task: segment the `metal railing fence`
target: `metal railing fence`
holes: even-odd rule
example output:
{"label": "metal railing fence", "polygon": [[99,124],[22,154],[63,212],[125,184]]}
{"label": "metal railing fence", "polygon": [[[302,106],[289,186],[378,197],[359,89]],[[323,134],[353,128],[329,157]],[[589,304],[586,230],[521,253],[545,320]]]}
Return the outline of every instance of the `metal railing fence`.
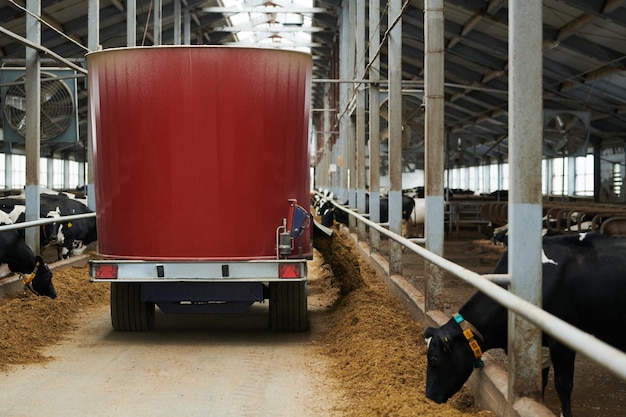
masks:
{"label": "metal railing fence", "polygon": [[46,218],[42,218],[37,220],[25,222],[21,222],[8,225],[0,225],[0,232],[4,231],[13,230],[24,229],[37,226],[54,223],[60,223],[75,220],[88,218],[97,216],[95,212],[90,213],[86,213],[74,215],[63,216]]}
{"label": "metal railing fence", "polygon": [[410,240],[394,233],[348,208],[333,201],[334,206],[345,211],[350,215],[389,238],[397,242],[418,255],[471,285],[508,309],[520,315],[543,331],[552,336],[571,349],[584,355],[620,378],[626,380],[626,353],[623,352],[566,322],[538,307],[514,295],[496,283],[509,283],[511,278],[509,274],[489,274],[481,275],[454,263],[429,251]]}

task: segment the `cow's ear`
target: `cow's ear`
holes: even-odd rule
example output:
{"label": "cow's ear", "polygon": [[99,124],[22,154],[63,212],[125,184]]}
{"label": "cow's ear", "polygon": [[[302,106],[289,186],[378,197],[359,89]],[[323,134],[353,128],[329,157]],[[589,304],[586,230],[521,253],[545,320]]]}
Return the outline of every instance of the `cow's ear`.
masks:
{"label": "cow's ear", "polygon": [[41,256],[39,256],[39,255],[35,257],[35,262],[37,266],[40,266],[44,264],[44,262]]}
{"label": "cow's ear", "polygon": [[430,338],[434,336],[435,334],[436,329],[432,328],[433,327],[429,327],[425,330],[424,334],[425,338]]}

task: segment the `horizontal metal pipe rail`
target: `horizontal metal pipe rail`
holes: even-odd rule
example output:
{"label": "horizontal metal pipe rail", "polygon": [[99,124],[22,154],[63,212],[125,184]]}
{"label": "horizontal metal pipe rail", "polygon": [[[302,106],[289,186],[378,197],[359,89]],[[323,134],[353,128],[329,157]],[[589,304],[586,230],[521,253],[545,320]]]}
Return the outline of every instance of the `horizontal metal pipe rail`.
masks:
{"label": "horizontal metal pipe rail", "polygon": [[47,218],[42,218],[37,220],[25,222],[21,222],[8,225],[4,225],[0,226],[0,232],[4,231],[22,229],[53,223],[61,223],[69,221],[88,218],[95,217],[97,213],[93,212],[92,213],[88,213],[73,215],[55,217]]}
{"label": "horizontal metal pipe rail", "polygon": [[401,244],[415,253],[473,286],[506,308],[520,315],[573,350],[586,356],[620,378],[626,380],[626,353],[619,350],[601,341],[595,337],[548,313],[542,309],[514,295],[491,280],[506,282],[510,280],[510,274],[492,274],[482,275],[469,270],[433,253],[403,237],[396,234],[333,201],[335,206],[344,210],[350,215],[363,222],[389,238]]}

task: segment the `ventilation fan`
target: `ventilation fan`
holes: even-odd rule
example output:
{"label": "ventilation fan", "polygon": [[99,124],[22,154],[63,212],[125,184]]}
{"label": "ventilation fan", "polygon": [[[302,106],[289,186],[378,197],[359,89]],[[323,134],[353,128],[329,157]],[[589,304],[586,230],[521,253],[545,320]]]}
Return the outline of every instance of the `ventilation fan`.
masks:
{"label": "ventilation fan", "polygon": [[[41,141],[60,142],[78,141],[77,120],[77,114],[75,101],[76,93],[76,83],[74,70],[54,70],[50,72],[46,71],[41,72],[40,114],[41,124]],[[23,69],[2,69],[2,110],[5,141],[14,142],[24,142],[26,134],[26,106],[25,75]]]}
{"label": "ventilation fan", "polygon": [[[422,107],[422,98],[417,96],[406,94],[402,94],[402,150],[423,146],[424,140],[424,113]],[[380,119],[381,141],[387,141],[389,137],[388,110],[388,99],[382,102],[380,110]]]}
{"label": "ventilation fan", "polygon": [[[422,97],[408,94],[402,94],[402,115],[401,120],[402,148],[402,156],[403,170],[410,173],[416,169],[423,169],[424,137],[424,112],[422,106]],[[381,151],[381,175],[386,173],[387,150],[389,134],[388,111],[388,99],[384,99],[381,104],[380,111]]]}
{"label": "ventilation fan", "polygon": [[550,157],[579,156],[583,156],[587,154],[590,125],[590,112],[557,111],[544,111],[544,134],[543,147],[544,155]]}

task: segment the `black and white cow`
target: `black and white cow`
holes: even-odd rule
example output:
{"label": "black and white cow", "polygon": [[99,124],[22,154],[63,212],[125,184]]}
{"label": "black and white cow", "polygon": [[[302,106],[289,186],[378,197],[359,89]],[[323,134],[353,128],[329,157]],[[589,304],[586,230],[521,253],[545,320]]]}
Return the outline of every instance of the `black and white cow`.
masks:
{"label": "black and white cow", "polygon": [[[333,225],[334,221],[347,225],[349,224],[349,214],[344,210],[335,206],[328,200],[323,202],[317,212],[320,216],[322,221],[322,225],[329,227]],[[411,217],[415,204],[414,199],[403,195],[402,200],[402,210],[403,230],[405,230],[405,224]],[[388,197],[381,197],[379,204],[379,219],[380,223],[387,223],[389,220]],[[366,212],[370,213],[369,204],[369,194],[366,194]]]}
{"label": "black and white cow", "polygon": [[[4,198],[0,198],[0,210],[7,214],[13,223],[25,222],[25,199],[22,197],[6,197]],[[42,248],[50,244],[49,236],[57,227],[49,223],[48,225],[42,225],[40,233],[40,245]],[[40,208],[40,218],[59,217],[59,215],[53,207],[47,206],[42,200]],[[18,232],[23,239],[24,236],[24,229],[19,229]]]}
{"label": "black and white cow", "polygon": [[[626,257],[626,238],[599,234],[582,234],[543,237],[543,307],[546,311],[621,350],[626,351],[626,333],[621,330],[626,322]],[[462,330],[468,327],[473,330],[480,351],[507,347],[507,309],[478,291],[458,312],[460,313],[440,328],[429,328],[424,332],[428,342],[426,396],[438,403],[444,403],[461,388],[472,372],[476,360],[476,356]],[[542,344],[549,348],[555,375],[555,387],[561,402],[562,417],[571,417],[571,396],[573,381],[575,352],[545,333]],[[507,253],[503,253],[493,273],[507,273]]]}
{"label": "black and white cow", "polygon": [[[48,229],[48,239],[61,245],[61,257],[65,258],[81,254],[87,245],[97,240],[96,220],[94,216],[90,218],[54,223],[55,227]],[[89,213],[93,212],[82,202],[77,199],[71,198],[62,192],[56,195],[44,194],[40,194],[41,205],[47,209],[53,209],[48,211],[48,217],[55,212],[60,216],[65,216]]]}
{"label": "black and white cow", "polygon": [[[20,235],[16,230],[0,231],[0,262],[7,264],[11,271],[16,273],[29,274],[24,280],[26,286],[35,294],[52,298],[56,298],[57,294],[52,282],[52,273],[41,257],[35,255]],[[0,212],[0,225],[12,224],[13,223],[8,216],[4,212]]]}
{"label": "black and white cow", "polygon": [[[89,243],[97,240],[96,223],[96,218],[74,220],[70,222],[59,222],[51,223],[41,226],[40,237],[40,244],[42,248],[52,245],[58,246],[59,259],[80,254]],[[52,194],[43,192],[40,196],[40,218],[58,218],[69,215],[88,213],[92,212],[81,200],[70,197],[65,193]],[[0,210],[8,214],[14,223],[23,222],[25,218],[25,199],[17,197],[0,198]],[[21,229],[18,233],[23,237],[25,232]]]}
{"label": "black and white cow", "polygon": [[[401,216],[403,221],[408,221],[410,220],[415,207],[415,201],[413,198],[402,195],[402,209]],[[379,205],[380,211],[380,222],[385,223],[389,221],[388,210],[388,197],[381,197]],[[366,209],[369,213],[369,196],[370,195],[366,194]]]}

